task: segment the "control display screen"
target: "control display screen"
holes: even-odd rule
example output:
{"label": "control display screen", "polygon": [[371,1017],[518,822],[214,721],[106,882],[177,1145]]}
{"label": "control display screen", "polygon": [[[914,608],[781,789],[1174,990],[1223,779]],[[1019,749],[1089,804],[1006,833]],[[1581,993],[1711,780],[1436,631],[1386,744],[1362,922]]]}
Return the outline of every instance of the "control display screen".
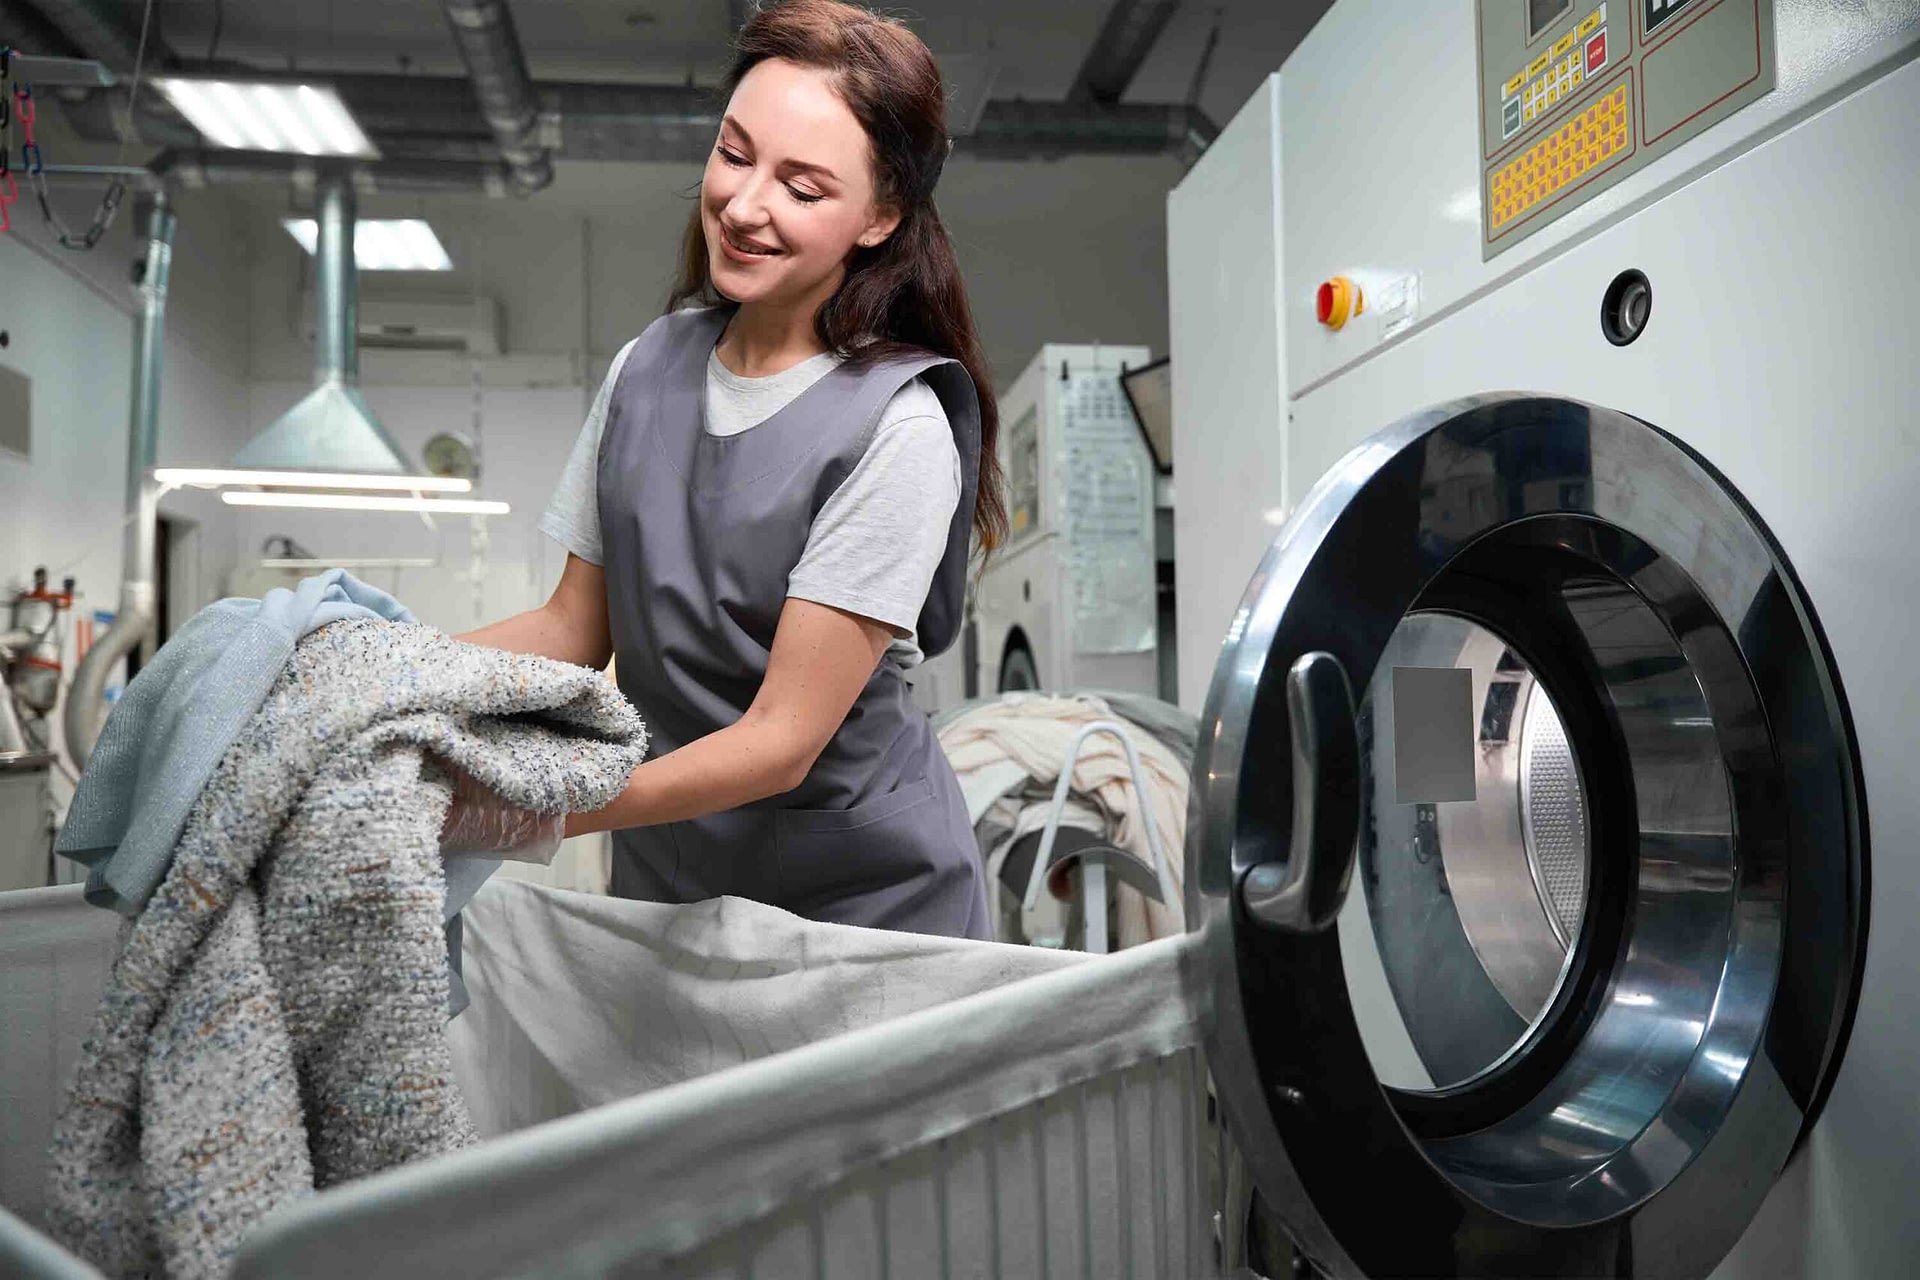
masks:
{"label": "control display screen", "polygon": [[[1529,42],[1535,38],[1556,20],[1571,9],[1573,0],[1527,0],[1528,24],[1527,34]],[[1645,0],[1651,10],[1656,0]]]}

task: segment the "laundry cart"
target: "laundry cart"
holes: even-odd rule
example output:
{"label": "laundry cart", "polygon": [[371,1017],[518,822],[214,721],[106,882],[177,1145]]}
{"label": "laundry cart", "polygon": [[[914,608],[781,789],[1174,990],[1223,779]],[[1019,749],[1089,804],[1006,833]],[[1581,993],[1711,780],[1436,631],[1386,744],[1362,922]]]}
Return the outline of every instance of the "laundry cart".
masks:
{"label": "laundry cart", "polygon": [[[773,1277],[1066,1276],[1188,1277],[1222,1274],[1222,1198],[1242,1181],[1225,1173],[1200,1052],[1198,969],[1187,938],[1172,938],[1095,960],[1048,954],[1049,971],[634,1096],[502,1133],[463,1151],[330,1189],[278,1210],[248,1236],[233,1274],[244,1277],[595,1276]],[[26,1227],[48,1129],[116,942],[117,924],[64,889],[40,891],[28,910],[0,898],[7,991],[5,1196],[20,1218],[0,1225],[0,1274],[91,1276]],[[501,976],[540,954],[485,913],[497,901],[564,902],[570,910],[654,908],[500,883],[484,889],[468,932],[469,1029],[452,1037],[462,1081],[483,1072],[493,1097],[472,1099],[482,1133],[555,1107],[519,1098],[532,1056],[489,1023]],[[657,1036],[718,1034],[722,1017],[706,1028],[660,1027]]]}

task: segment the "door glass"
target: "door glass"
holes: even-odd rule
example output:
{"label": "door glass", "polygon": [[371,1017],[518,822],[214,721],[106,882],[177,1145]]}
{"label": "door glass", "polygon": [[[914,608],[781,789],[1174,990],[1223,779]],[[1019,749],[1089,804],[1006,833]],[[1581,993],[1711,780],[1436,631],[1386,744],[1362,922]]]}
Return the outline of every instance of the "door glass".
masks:
{"label": "door glass", "polygon": [[1402,1089],[1443,1089],[1469,1081],[1500,1062],[1546,1014],[1563,979],[1584,914],[1589,856],[1587,805],[1577,758],[1551,696],[1524,656],[1490,628],[1450,613],[1416,612],[1401,619],[1358,710],[1364,780],[1356,883],[1341,922],[1342,951],[1362,1033],[1382,1082]]}

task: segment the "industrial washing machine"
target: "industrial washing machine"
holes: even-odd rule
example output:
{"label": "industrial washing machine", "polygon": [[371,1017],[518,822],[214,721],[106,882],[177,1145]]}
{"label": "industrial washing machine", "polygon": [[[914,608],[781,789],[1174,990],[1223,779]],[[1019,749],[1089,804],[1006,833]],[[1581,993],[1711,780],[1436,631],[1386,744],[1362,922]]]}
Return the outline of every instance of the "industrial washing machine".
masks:
{"label": "industrial washing machine", "polygon": [[1153,460],[1121,386],[1121,374],[1148,365],[1151,353],[1145,347],[1046,344],[1001,397],[1000,461],[1006,478],[1009,530],[1007,543],[984,565],[971,595],[978,691],[1113,689],[1152,695],[1158,691],[1155,525],[1156,475]]}
{"label": "industrial washing machine", "polygon": [[[1912,1273],[1920,1246],[1910,1172],[1920,1133],[1916,1095],[1920,800],[1905,774],[1920,690],[1910,646],[1920,611],[1920,558],[1907,546],[1920,479],[1920,326],[1910,301],[1920,283],[1920,6],[1753,0],[1339,0],[1169,198],[1182,701],[1205,708],[1189,830],[1188,905],[1210,987],[1206,1062],[1269,1219],[1330,1275],[1885,1276]],[[1210,669],[1195,652],[1206,633],[1227,637]]]}

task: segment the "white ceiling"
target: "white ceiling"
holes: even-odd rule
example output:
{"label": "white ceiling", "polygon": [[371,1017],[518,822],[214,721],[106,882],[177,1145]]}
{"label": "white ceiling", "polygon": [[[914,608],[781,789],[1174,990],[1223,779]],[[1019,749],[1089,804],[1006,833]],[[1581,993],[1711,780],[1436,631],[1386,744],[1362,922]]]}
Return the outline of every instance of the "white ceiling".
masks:
{"label": "white ceiling", "polygon": [[[198,60],[208,53],[217,11],[225,10],[218,54],[266,66],[297,66],[321,69],[457,75],[462,73],[439,5],[432,0],[305,0],[155,0],[160,34],[181,56]],[[724,69],[728,35],[727,0],[512,0],[513,13],[535,78],[712,83]],[[998,68],[994,96],[1057,99],[1064,94],[1109,7],[1107,0],[921,0],[918,4],[882,6],[908,21],[936,53],[990,54]],[[1222,124],[1299,41],[1331,0],[1187,0],[1175,14],[1127,96],[1136,101],[1178,101],[1185,97],[1209,31],[1217,19],[1222,31],[1202,93],[1200,106]],[[116,0],[130,22],[137,25],[145,0]]]}

